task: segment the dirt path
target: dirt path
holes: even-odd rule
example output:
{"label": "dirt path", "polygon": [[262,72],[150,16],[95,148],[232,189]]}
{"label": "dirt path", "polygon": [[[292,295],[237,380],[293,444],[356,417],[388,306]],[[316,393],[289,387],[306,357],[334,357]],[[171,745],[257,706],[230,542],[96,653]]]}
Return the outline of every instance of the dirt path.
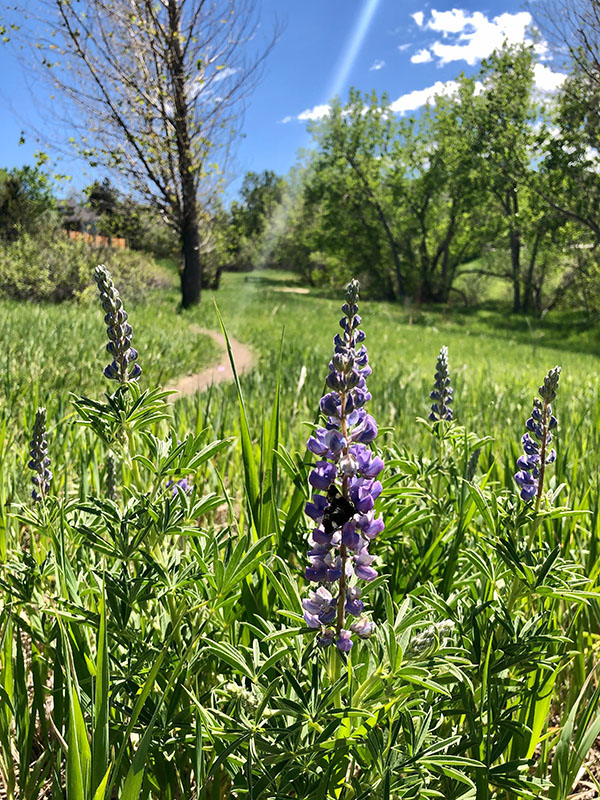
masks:
{"label": "dirt path", "polygon": [[[217,363],[198,373],[182,377],[175,383],[165,388],[178,393],[170,398],[173,402],[180,397],[187,396],[204,391],[210,386],[227,381],[232,381],[234,377],[227,350],[225,340],[222,334],[212,330],[202,328],[196,325],[190,325],[190,331],[194,334],[204,334],[209,336],[218,344],[222,351]],[[250,370],[256,364],[256,354],[245,345],[230,336],[229,338],[238,376]]]}

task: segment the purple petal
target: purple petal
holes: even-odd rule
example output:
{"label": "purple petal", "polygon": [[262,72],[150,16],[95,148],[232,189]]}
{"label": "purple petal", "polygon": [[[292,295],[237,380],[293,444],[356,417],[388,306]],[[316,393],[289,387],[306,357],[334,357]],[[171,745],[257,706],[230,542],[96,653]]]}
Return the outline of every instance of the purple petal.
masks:
{"label": "purple petal", "polygon": [[309,613],[306,610],[303,616],[305,621],[310,628],[320,628],[321,626],[318,618]]}
{"label": "purple petal", "polygon": [[336,643],[336,645],[340,651],[345,652],[349,652],[353,645],[351,638],[351,632],[348,630],[341,630]]}

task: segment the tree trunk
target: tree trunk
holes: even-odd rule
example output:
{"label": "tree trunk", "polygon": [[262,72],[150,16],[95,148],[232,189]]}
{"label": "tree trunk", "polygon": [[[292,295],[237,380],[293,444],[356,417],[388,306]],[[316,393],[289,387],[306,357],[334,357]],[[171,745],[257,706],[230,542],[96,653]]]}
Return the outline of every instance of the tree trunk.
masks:
{"label": "tree trunk", "polygon": [[193,208],[184,222],[181,233],[183,262],[180,275],[181,281],[182,307],[187,308],[200,301],[202,285],[202,268],[199,249],[199,239],[197,209],[194,202]]}
{"label": "tree trunk", "polygon": [[521,242],[520,231],[516,225],[519,209],[516,191],[513,187],[510,191],[508,206],[511,208],[510,231],[509,238],[510,242],[511,262],[511,270],[513,285],[513,312],[521,312],[521,279],[520,260]]}
{"label": "tree trunk", "polygon": [[539,229],[536,233],[532,249],[525,281],[523,302],[522,306],[522,310],[526,312],[531,310],[534,300],[534,291],[533,278],[539,247],[542,237],[542,233]]}
{"label": "tree trunk", "polygon": [[181,4],[176,0],[168,0],[168,11],[170,32],[169,51],[168,55],[173,85],[175,115],[173,120],[177,142],[178,168],[181,184],[180,230],[183,259],[183,268],[181,274],[182,306],[187,308],[200,302],[202,285],[202,268],[199,247],[198,214],[196,190],[196,180],[192,162],[186,89],[186,71],[180,36]]}

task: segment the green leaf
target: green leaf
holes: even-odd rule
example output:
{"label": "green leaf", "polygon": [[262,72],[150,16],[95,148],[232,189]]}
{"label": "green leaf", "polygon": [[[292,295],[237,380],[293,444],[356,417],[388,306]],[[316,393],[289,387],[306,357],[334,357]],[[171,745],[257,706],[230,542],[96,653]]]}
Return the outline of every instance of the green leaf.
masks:
{"label": "green leaf", "polygon": [[110,681],[106,610],[105,587],[103,582],[102,593],[100,600],[99,613],[100,621],[97,642],[96,673],[94,705],[93,754],[92,761],[92,791],[96,791],[101,784],[108,779],[109,759],[109,691]]}
{"label": "green leaf", "polygon": [[249,678],[254,680],[254,674],[246,662],[242,657],[236,648],[225,642],[215,642],[206,638],[203,642],[203,647],[214,654],[217,658],[233,667],[237,671]]}
{"label": "green leaf", "polygon": [[78,694],[75,675],[71,676],[70,670],[66,670],[69,701],[69,723],[67,735],[68,752],[66,762],[66,794],[67,800],[87,800],[91,773],[91,752]]}
{"label": "green leaf", "polygon": [[224,336],[231,365],[238,397],[241,438],[246,493],[255,529],[258,533],[260,529],[259,512],[260,490],[259,473],[254,453],[247,417],[243,395],[228,335],[218,307],[215,300],[215,308],[221,330]]}

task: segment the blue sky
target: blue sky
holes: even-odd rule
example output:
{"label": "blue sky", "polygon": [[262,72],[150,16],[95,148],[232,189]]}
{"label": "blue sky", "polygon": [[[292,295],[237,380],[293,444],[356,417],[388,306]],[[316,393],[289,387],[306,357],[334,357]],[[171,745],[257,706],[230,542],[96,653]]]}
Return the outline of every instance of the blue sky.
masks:
{"label": "blue sky", "polygon": [[[262,26],[266,37],[277,19],[283,24],[282,36],[267,60],[264,78],[250,99],[245,117],[244,134],[238,145],[237,176],[227,194],[232,197],[245,171],[271,169],[284,174],[294,163],[298,149],[311,143],[306,130],[307,120],[325,115],[330,98],[336,93],[344,99],[351,85],[365,91],[388,92],[393,110],[405,114],[417,109],[436,91],[451,90],[451,80],[463,71],[470,74],[478,69],[479,62],[506,38],[516,43],[530,38],[531,13],[522,3],[493,0],[489,3],[410,0],[262,0]],[[39,146],[28,132],[25,144],[18,145],[22,129],[41,124],[28,92],[22,69],[7,47],[0,46],[0,166],[10,167],[32,162]],[[561,82],[561,73],[552,64],[543,42],[536,44],[541,58],[535,75],[539,88],[550,91]],[[62,171],[73,173],[73,185],[83,187],[96,176],[75,163],[64,163]]]}

